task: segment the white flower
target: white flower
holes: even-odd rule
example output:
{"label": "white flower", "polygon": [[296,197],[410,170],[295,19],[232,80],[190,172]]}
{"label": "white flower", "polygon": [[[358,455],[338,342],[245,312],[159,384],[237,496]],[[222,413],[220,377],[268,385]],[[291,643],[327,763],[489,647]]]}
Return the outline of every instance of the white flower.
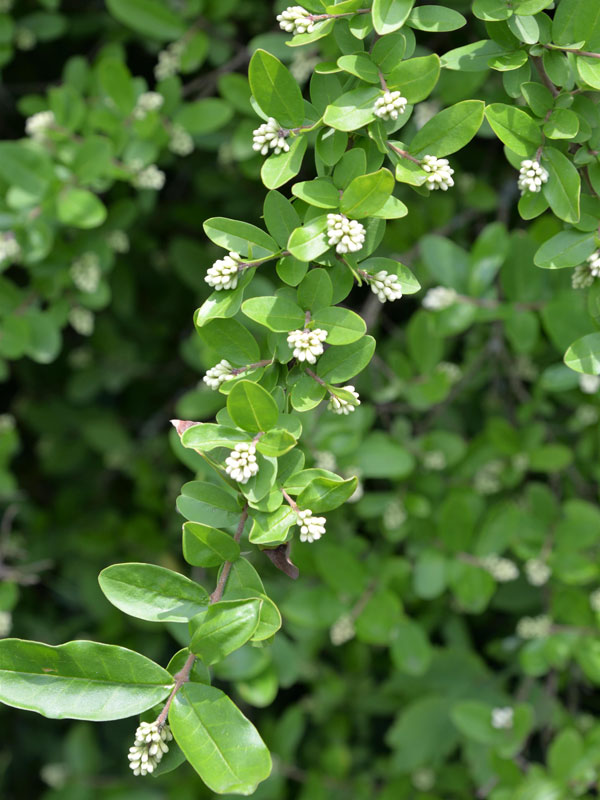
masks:
{"label": "white flower", "polygon": [[451,384],[454,384],[460,380],[462,376],[462,371],[459,365],[450,362],[440,362],[437,366],[436,370],[446,375]]}
{"label": "white flower", "polygon": [[383,515],[383,522],[385,527],[391,530],[399,528],[407,519],[407,514],[404,506],[398,498],[388,503],[385,508]]}
{"label": "white flower", "polygon": [[21,249],[13,233],[7,232],[0,234],[0,264],[4,264],[4,262],[11,263],[18,261],[21,255]]}
{"label": "white flower", "polygon": [[579,387],[582,392],[586,394],[595,394],[600,387],[600,376],[587,374],[580,374],[579,379]]}
{"label": "white flower", "polygon": [[311,364],[315,364],[317,359],[324,351],[323,344],[327,336],[327,331],[317,328],[313,330],[296,330],[289,333],[287,340],[289,346],[293,348],[293,356],[301,362],[305,361]]}
{"label": "white flower", "polygon": [[325,533],[325,528],[326,518],[314,516],[310,508],[303,510],[298,510],[296,514],[297,518],[297,523],[300,528],[300,541],[311,543],[321,538]]}
{"label": "white flower", "polygon": [[161,81],[174,76],[178,73],[181,65],[181,56],[185,47],[184,43],[178,41],[170,44],[166,49],[159,52],[158,57],[158,62],[154,69],[154,74],[157,80]]}
{"label": "white flower", "polygon": [[551,618],[546,615],[541,615],[536,617],[524,617],[517,622],[516,632],[519,637],[525,639],[534,639],[546,637],[550,634],[551,630],[552,622]]}
{"label": "white flower", "polygon": [[256,457],[256,446],[252,443],[244,442],[237,444],[225,461],[227,474],[234,480],[243,484],[247,483],[253,476],[257,474],[259,469]]}
{"label": "white flower", "polygon": [[328,405],[328,410],[330,410],[334,413],[340,415],[347,415],[355,410],[360,403],[359,395],[355,390],[354,386],[350,385],[339,387],[342,391],[350,393],[353,399],[351,400],[331,394]]}
{"label": "white flower", "polygon": [[181,156],[186,156],[192,153],[194,149],[194,142],[191,136],[182,126],[174,125],[171,131],[171,135],[168,147],[173,154]]}
{"label": "white flower", "polygon": [[25,130],[27,135],[35,139],[43,139],[49,129],[57,123],[53,112],[49,110],[39,112],[27,118],[25,124]]}
{"label": "white flower", "polygon": [[18,27],[15,32],[14,37],[14,43],[18,50],[28,51],[33,49],[37,42],[36,34],[30,28],[24,27]]}
{"label": "white flower", "polygon": [[314,466],[317,468],[332,471],[336,470],[336,459],[334,454],[329,451],[314,451]]}
{"label": "white flower", "polygon": [[481,564],[497,582],[507,582],[515,580],[520,575],[516,564],[508,559],[494,555],[490,555],[481,559]]}
{"label": "white flower", "polygon": [[457,292],[452,288],[442,286],[438,286],[428,290],[422,302],[424,308],[434,311],[443,310],[453,305],[457,299]]}
{"label": "white flower", "polygon": [[365,228],[361,223],[355,220],[349,220],[345,215],[337,213],[329,213],[327,216],[327,231],[328,241],[330,246],[336,245],[336,252],[341,253],[356,252],[362,249],[365,239]]}
{"label": "white flower", "polygon": [[588,266],[590,272],[593,277],[600,277],[600,250],[597,250],[586,259]]}
{"label": "white flower", "polygon": [[12,616],[11,612],[5,611],[0,611],[0,638],[7,637],[11,631],[12,623]]}
{"label": "white flower", "polygon": [[15,418],[12,414],[6,413],[4,414],[0,414],[0,432],[4,431],[13,430],[16,426],[16,422]]}
{"label": "white flower", "polygon": [[429,792],[435,785],[436,777],[435,773],[431,768],[425,767],[421,767],[413,772],[411,775],[411,781],[415,789],[421,792]]}
{"label": "white flower", "polygon": [[486,495],[493,494],[499,491],[502,486],[501,476],[504,470],[503,462],[499,460],[493,460],[483,465],[478,471],[474,478],[474,488],[478,493]]}
{"label": "white flower", "polygon": [[75,285],[81,292],[88,293],[94,293],[97,289],[99,285],[101,276],[101,270],[98,255],[94,252],[86,252],[79,257],[72,265],[70,271],[71,277]]}
{"label": "white flower", "polygon": [[600,612],[600,589],[596,589],[590,594],[589,599],[591,609],[596,612]]}
{"label": "white flower", "polygon": [[354,638],[355,634],[355,627],[353,619],[350,614],[344,614],[334,623],[330,629],[330,637],[331,643],[335,646],[339,646],[344,644]]}
{"label": "white flower", "polygon": [[385,91],[375,102],[373,111],[374,115],[384,120],[397,120],[399,115],[404,114],[407,104],[407,99],[402,96],[400,91]]}
{"label": "white flower", "polygon": [[373,275],[367,275],[366,278],[370,286],[371,290],[382,304],[388,301],[394,301],[402,297],[402,288],[397,275],[382,270]]}
{"label": "white flower", "polygon": [[541,191],[542,185],[548,181],[549,175],[547,171],[543,168],[537,160],[526,159],[521,162],[518,181],[518,186],[522,195],[528,192],[536,193]]}
{"label": "white flower", "polygon": [[14,0],[0,0],[0,13],[6,14],[10,12],[13,8]]}
{"label": "white flower", "polygon": [[491,723],[493,728],[498,729],[503,729],[508,730],[513,728],[514,712],[511,707],[503,707],[501,708],[493,708],[491,716]]}
{"label": "white flower", "polygon": [[423,453],[423,464],[426,469],[433,470],[443,470],[447,465],[447,459],[444,453],[438,450],[430,450]]}
{"label": "white flower", "polygon": [[160,109],[164,103],[164,98],[160,93],[152,91],[141,93],[137,99],[135,108],[133,109],[132,116],[136,119],[140,120],[145,118],[147,114]]}
{"label": "white flower", "polygon": [[238,281],[239,267],[241,259],[240,254],[231,250],[229,254],[222,259],[217,260],[207,271],[205,278],[206,282],[218,291],[225,289],[236,289]]}
{"label": "white flower", "polygon": [[68,319],[70,324],[76,332],[83,336],[90,336],[94,330],[94,324],[95,322],[93,313],[89,310],[79,306],[75,306],[70,310]]}
{"label": "white flower", "polygon": [[430,190],[441,189],[445,191],[454,185],[453,177],[454,171],[450,166],[447,159],[443,158],[436,158],[435,156],[425,155],[422,160],[421,166],[424,171],[428,173],[427,179],[424,185]]}
{"label": "white flower", "polygon": [[134,745],[129,748],[128,758],[130,763],[129,765],[135,776],[140,775],[144,776],[152,773],[169,749],[167,742],[171,741],[173,737],[168,724],[161,727],[156,722],[150,723],[142,722],[136,730]]}
{"label": "white flower", "polygon": [[311,33],[314,29],[315,23],[311,17],[310,12],[300,6],[290,6],[281,13],[276,18],[279,23],[281,29],[288,33],[297,34]]}
{"label": "white flower", "polygon": [[110,248],[114,251],[121,254],[129,252],[130,244],[128,235],[123,230],[115,230],[108,233],[106,241]]}
{"label": "white flower", "polygon": [[571,280],[572,288],[577,289],[582,289],[590,287],[594,282],[594,276],[587,265],[582,264],[575,267],[572,274]]}
{"label": "white flower", "polygon": [[551,569],[543,560],[536,558],[527,560],[524,566],[528,582],[532,585],[538,587],[546,584],[551,575]]}
{"label": "white flower", "polygon": [[259,152],[263,155],[267,155],[272,149],[275,155],[282,152],[286,152],[290,149],[286,139],[289,135],[289,131],[283,128],[279,124],[273,117],[269,117],[268,121],[262,124],[253,131],[253,150]]}
{"label": "white flower", "polygon": [[208,370],[203,380],[211,389],[218,390],[222,383],[232,379],[235,377],[231,372],[232,368],[231,364],[225,359],[224,359]]}
{"label": "white flower", "polygon": [[165,173],[159,169],[156,165],[152,164],[137,173],[134,177],[133,182],[134,186],[141,189],[160,190],[163,188],[165,181]]}

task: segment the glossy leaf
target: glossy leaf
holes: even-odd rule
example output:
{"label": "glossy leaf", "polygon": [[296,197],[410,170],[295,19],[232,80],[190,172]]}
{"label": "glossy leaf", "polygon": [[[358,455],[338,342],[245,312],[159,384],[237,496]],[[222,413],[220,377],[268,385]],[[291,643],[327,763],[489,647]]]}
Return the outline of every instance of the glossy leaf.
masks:
{"label": "glossy leaf", "polygon": [[262,111],[269,117],[274,117],[281,125],[291,128],[302,125],[304,118],[304,103],[300,89],[288,69],[272,54],[259,48],[253,55],[249,67],[249,77],[250,87],[255,98]]}
{"label": "glossy leaf", "polygon": [[198,522],[186,522],[183,526],[183,551],[186,561],[193,566],[210,567],[217,566],[227,561],[234,561],[239,557],[240,551],[239,545],[232,536],[216,528]]}
{"label": "glossy leaf", "polygon": [[211,605],[194,623],[192,639],[190,645],[190,650],[201,658],[205,664],[210,665],[221,660],[230,653],[242,646],[251,638],[258,625],[261,603],[258,599],[235,601],[222,600]]}
{"label": "glossy leaf", "polygon": [[279,414],[277,406],[270,393],[259,385],[247,380],[243,380],[235,384],[228,396],[227,409],[229,414],[236,425],[246,431],[253,433],[266,432],[276,425]]}

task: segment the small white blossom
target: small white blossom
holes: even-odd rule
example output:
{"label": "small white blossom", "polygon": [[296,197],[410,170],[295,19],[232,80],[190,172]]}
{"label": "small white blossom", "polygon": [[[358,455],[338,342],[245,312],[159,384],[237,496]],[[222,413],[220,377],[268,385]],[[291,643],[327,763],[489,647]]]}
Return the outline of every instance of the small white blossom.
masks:
{"label": "small white blossom", "polygon": [[239,253],[230,250],[228,255],[223,258],[218,260],[208,269],[204,280],[217,291],[233,289],[237,288],[240,261],[241,257]]}
{"label": "small white blossom", "polygon": [[311,543],[321,538],[325,533],[325,528],[326,518],[314,516],[310,509],[297,510],[297,523],[300,528],[300,541]]}
{"label": "small white blossom", "polygon": [[383,522],[385,527],[391,530],[399,528],[406,520],[407,516],[405,508],[401,501],[398,499],[390,501],[385,508],[383,516]]}
{"label": "small white blossom", "polygon": [[291,74],[299,84],[303,84],[311,77],[315,70],[316,65],[321,62],[321,58],[317,56],[311,56],[303,52],[301,48],[294,48],[293,59],[289,67]]}
{"label": "small white blossom", "polygon": [[600,376],[588,374],[580,374],[579,379],[579,387],[582,392],[586,394],[595,394],[600,387]]}
{"label": "small white blossom", "polygon": [[158,57],[158,62],[154,69],[155,78],[160,81],[172,77],[178,73],[181,65],[181,57],[186,44],[178,41],[170,44],[166,49],[159,52]]}
{"label": "small white blossom", "polygon": [[122,254],[127,253],[130,248],[130,243],[128,235],[123,230],[115,230],[108,233],[106,240],[109,247],[115,252]]}
{"label": "small white blossom", "polygon": [[534,639],[543,638],[549,635],[551,631],[552,622],[551,618],[546,615],[542,615],[535,617],[524,617],[518,621],[516,629],[517,636],[523,639],[529,640]]}
{"label": "small white blossom", "polygon": [[231,372],[232,368],[231,364],[225,359],[224,359],[208,370],[203,380],[211,389],[218,390],[223,382],[229,381],[235,377]]}
{"label": "small white blossom", "polygon": [[168,147],[173,154],[184,157],[191,154],[194,149],[194,142],[192,137],[181,125],[174,125],[171,131],[170,139]]}
{"label": "small white blossom", "polygon": [[136,105],[133,110],[132,115],[135,119],[140,120],[144,119],[148,113],[159,110],[164,105],[164,98],[160,93],[153,91],[141,93],[137,99]]}
{"label": "small white blossom", "polygon": [[101,270],[98,255],[94,252],[85,252],[72,264],[70,271],[71,277],[75,285],[81,292],[88,293],[94,293],[98,288],[101,276]]}
{"label": "small white blossom", "polygon": [[447,459],[444,453],[438,450],[430,450],[423,453],[423,464],[426,469],[439,471],[444,469],[447,465]]}
{"label": "small white blossom", "polygon": [[293,356],[301,362],[305,361],[311,364],[315,364],[317,359],[324,352],[323,343],[327,336],[327,331],[317,328],[313,330],[295,330],[289,333],[287,340],[289,346],[293,348]]}
{"label": "small white blossom", "polygon": [[491,723],[493,728],[509,730],[513,728],[514,710],[510,707],[502,707],[500,708],[493,708],[491,716]]}
{"label": "small white blossom", "polygon": [[597,407],[589,404],[583,404],[576,409],[573,421],[577,429],[588,427],[597,423],[600,417],[600,413]]}
{"label": "small white blossom", "polygon": [[354,638],[356,633],[353,619],[350,614],[344,614],[334,623],[330,629],[330,637],[331,643],[335,646],[340,646]]}
{"label": "small white blossom", "polygon": [[53,112],[49,110],[36,113],[26,119],[25,126],[26,135],[39,140],[44,138],[48,130],[56,124],[56,120]]}
{"label": "small white blossom", "polygon": [[544,561],[538,558],[526,560],[524,567],[527,579],[532,586],[538,587],[546,584],[551,575],[551,569]]}
{"label": "small white blossom", "polygon": [[172,734],[168,725],[160,726],[155,722],[151,723],[142,722],[136,730],[134,745],[130,747],[128,756],[130,768],[136,776],[140,775],[144,776],[153,772],[169,749],[168,744],[173,738]]}
{"label": "small white blossom", "polygon": [[69,767],[65,763],[57,762],[52,762],[42,766],[40,770],[40,777],[42,781],[52,789],[59,791],[65,787],[71,776]]}
{"label": "small white blossom", "polygon": [[7,413],[3,413],[5,414],[0,414],[0,432],[11,430],[15,429],[16,425],[16,421],[14,415]]}
{"label": "small white blossom", "polygon": [[394,301],[402,297],[402,288],[397,275],[381,270],[373,275],[369,275],[367,279],[371,289],[381,303],[388,301]]}
{"label": "small white blossom", "polygon": [[247,483],[253,476],[257,474],[259,469],[256,457],[256,448],[254,443],[244,442],[237,444],[225,461],[227,474],[234,480],[243,484]]}
{"label": "small white blossom", "polygon": [[478,493],[486,495],[493,494],[499,491],[502,486],[501,477],[504,467],[502,461],[498,460],[494,460],[485,464],[479,469],[474,478],[474,488]]}
{"label": "small white blossom", "polygon": [[14,4],[14,0],[0,0],[0,13],[4,14],[9,13],[12,9]]}
{"label": "small white blossom", "polygon": [[286,32],[294,34],[303,34],[313,32],[315,24],[309,11],[300,6],[290,6],[281,13],[276,18],[279,23],[281,29]]}
{"label": "small white blossom", "polygon": [[7,637],[11,631],[12,623],[12,614],[7,611],[0,611],[0,638]]}
{"label": "small white blossom", "polygon": [[253,150],[259,152],[263,155],[267,155],[271,149],[275,155],[283,152],[288,152],[290,148],[286,140],[289,135],[289,130],[282,128],[279,124],[273,117],[269,117],[268,121],[262,124],[253,131]]}
{"label": "small white blossom", "polygon": [[374,115],[383,120],[397,120],[399,115],[404,114],[407,106],[407,99],[402,96],[400,91],[385,91],[375,102],[373,110]]}
{"label": "small white blossom", "polygon": [[356,476],[358,479],[356,487],[354,491],[347,501],[349,503],[356,503],[361,500],[365,492],[363,483],[360,479],[359,475],[357,475],[357,468],[351,468],[351,470],[347,471],[346,477],[352,477]]}
{"label": "small white blossom", "polygon": [[589,596],[590,607],[596,612],[600,612],[600,589],[595,589]]}
{"label": "small white blossom", "polygon": [[588,266],[584,264],[575,267],[571,277],[571,284],[573,289],[583,289],[588,288],[593,285],[595,279],[594,275],[592,275]]}
{"label": "small white blossom", "polygon": [[422,169],[428,174],[427,179],[424,185],[430,190],[440,189],[444,191],[453,186],[454,182],[452,177],[454,170],[450,167],[447,159],[443,158],[436,158],[435,156],[425,155],[422,160],[421,165]]}
{"label": "small white blossom", "polygon": [[70,324],[76,332],[83,336],[89,336],[93,334],[95,320],[94,315],[90,310],[79,306],[75,306],[70,310],[68,319]]}
{"label": "small white blossom", "polygon": [[327,408],[334,413],[340,415],[347,415],[355,410],[360,403],[359,394],[352,385],[338,387],[343,391],[349,392],[353,396],[352,400],[347,399],[331,394]]}
{"label": "small white blossom", "polygon": [[25,27],[18,27],[14,34],[14,43],[17,49],[24,51],[28,51],[33,49],[37,43],[37,36],[32,29]]}
{"label": "small white blossom", "polygon": [[20,247],[13,233],[8,232],[0,234],[0,265],[5,266],[9,263],[14,263],[20,259],[21,253]]}
{"label": "small white blossom", "polygon": [[435,100],[422,102],[415,105],[411,120],[414,124],[417,130],[421,128],[433,117],[437,114],[440,109],[440,103]]}
{"label": "small white blossom", "polygon": [[416,789],[420,792],[429,792],[435,785],[436,778],[435,773],[431,768],[425,767],[421,767],[413,772],[411,775],[411,781],[415,789]]}
{"label": "small white blossom", "polygon": [[600,277],[600,250],[596,250],[586,259],[588,266],[589,270],[593,277]]}
{"label": "small white blossom", "polygon": [[316,468],[332,471],[336,470],[336,459],[334,454],[329,451],[314,451],[314,464]]}
{"label": "small white blossom", "polygon": [[490,574],[496,581],[502,583],[512,581],[519,577],[519,572],[515,563],[508,559],[494,555],[490,555],[481,559],[481,564]]}
{"label": "small white blossom", "polygon": [[356,252],[362,249],[365,239],[365,228],[360,222],[348,219],[345,215],[337,213],[329,213],[327,216],[327,233],[329,246],[336,246],[336,252],[341,253]]}
{"label": "small white blossom", "polygon": [[147,189],[159,191],[163,188],[165,181],[165,173],[155,165],[151,164],[140,171],[134,176],[133,181],[134,186],[141,189]]}
{"label": "small white blossom", "polygon": [[530,463],[528,454],[524,453],[516,453],[510,458],[511,466],[516,470],[521,472],[528,469]]}
{"label": "small white blossom", "polygon": [[456,301],[458,296],[456,291],[452,288],[442,286],[438,286],[428,290],[423,299],[422,304],[425,309],[433,311],[443,310],[453,305]]}
{"label": "small white blossom", "polygon": [[440,362],[437,366],[437,371],[442,373],[446,375],[451,384],[455,384],[461,379],[462,375],[462,371],[459,365],[451,362]]}
{"label": "small white blossom", "polygon": [[541,191],[542,185],[548,181],[549,175],[547,171],[542,167],[537,160],[526,159],[521,162],[518,181],[518,186],[522,195],[528,192],[536,193]]}

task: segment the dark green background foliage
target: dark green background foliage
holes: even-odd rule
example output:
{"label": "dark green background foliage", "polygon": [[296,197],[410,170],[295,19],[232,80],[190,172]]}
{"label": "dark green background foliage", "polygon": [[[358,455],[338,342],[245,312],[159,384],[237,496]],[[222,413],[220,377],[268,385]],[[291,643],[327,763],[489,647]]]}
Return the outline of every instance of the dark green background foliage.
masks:
{"label": "dark green background foliage", "polygon": [[[593,373],[600,372],[597,287],[572,289],[572,270],[593,252],[600,213],[599,62],[535,45],[538,41],[599,52],[600,18],[594,0],[519,0],[520,16],[499,0],[447,0],[433,23],[414,11],[404,30],[416,39],[415,57],[442,56],[442,72],[415,102],[407,142],[433,113],[466,100],[484,100],[487,117],[476,136],[448,149],[456,186],[446,193],[414,189],[400,166],[394,195],[408,205],[408,217],[389,221],[377,255],[407,263],[424,289],[381,306],[366,287],[353,289],[344,304],[361,315],[377,340],[376,356],[355,381],[362,403],[352,416],[334,416],[319,408],[302,416],[305,463],[359,478],[362,492],[327,516],[327,536],[311,545],[294,542],[291,555],[301,574],[294,583],[251,544],[241,544],[284,616],[282,630],[264,647],[248,644],[215,666],[213,684],[228,690],[272,750],[274,771],[253,796],[266,800],[333,798],[547,800],[594,796],[600,761],[598,611],[600,515],[597,504],[600,405]],[[182,519],[174,506],[183,482],[214,479],[200,457],[182,447],[169,418],[211,422],[226,399],[200,381],[218,359],[193,326],[193,313],[210,294],[205,271],[224,252],[206,239],[201,225],[208,217],[227,217],[262,226],[264,158],[251,150],[252,132],[260,123],[250,103],[246,64],[259,47],[289,66],[306,95],[314,66],[363,47],[344,21],[324,39],[290,49],[274,18],[286,5],[246,0],[113,0],[100,2],[16,0],[10,13],[0,13],[0,230],[16,230],[23,259],[0,272],[0,502],[0,618],[3,634],[53,644],[84,638],[134,649],[164,666],[186,641],[185,625],[142,622],[109,605],[96,578],[110,563],[147,562],[185,573],[212,591],[215,571],[188,567],[180,553]],[[188,764],[155,779],[129,776],[125,758],[137,720],[102,723],[59,721],[0,706],[0,796],[9,800],[153,800],[213,797]],[[180,72],[159,82],[165,109],[138,122],[132,115],[138,93],[154,87],[158,52],[184,37]],[[25,118],[51,107],[61,125],[41,154],[26,156],[13,141],[24,137]],[[516,169],[545,142],[549,189],[519,202]],[[100,284],[88,293],[73,283],[72,264],[89,252],[101,268]],[[437,312],[420,305],[426,289],[442,285],[458,292],[458,301]],[[281,276],[270,262],[257,270],[249,295],[273,295]],[[136,187],[136,173],[154,163],[167,175],[161,192]],[[169,147],[174,125],[194,139],[194,153],[176,156]],[[69,323],[74,308],[95,315],[91,336]],[[492,709],[514,707],[511,730],[493,728]],[[503,556],[518,566],[519,576],[507,582],[490,556]],[[543,615],[531,639],[520,621]],[[296,182],[316,177],[308,157]],[[552,572],[545,582],[534,577],[538,560]],[[243,320],[263,342],[265,330]],[[505,109],[519,105],[529,122]],[[418,138],[409,151],[423,156]]]}

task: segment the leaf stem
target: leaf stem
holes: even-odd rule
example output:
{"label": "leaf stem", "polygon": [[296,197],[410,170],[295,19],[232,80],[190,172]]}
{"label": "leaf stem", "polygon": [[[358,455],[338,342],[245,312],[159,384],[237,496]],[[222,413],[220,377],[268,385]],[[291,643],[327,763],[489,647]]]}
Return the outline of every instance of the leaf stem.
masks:
{"label": "leaf stem", "polygon": [[273,359],[265,359],[263,360],[246,365],[244,367],[236,368],[231,369],[231,374],[236,376],[243,373],[248,371],[266,366],[269,366],[273,364]]}
{"label": "leaf stem", "polygon": [[413,156],[407,151],[400,148],[396,146],[391,142],[388,141],[387,144],[394,152],[404,158],[420,166],[421,164],[421,160]]}
{"label": "leaf stem", "polygon": [[296,503],[285,490],[282,486],[281,491],[285,499],[289,505],[295,513],[298,513],[299,509]]}
{"label": "leaf stem", "polygon": [[600,53],[590,52],[592,51],[586,51],[575,48],[564,47],[552,44],[544,44],[543,46],[547,49],[573,53],[580,56],[598,59],[600,59]]}
{"label": "leaf stem", "polygon": [[322,379],[315,373],[309,368],[305,368],[305,372],[318,383],[323,386],[327,388],[329,388],[324,380]]}

